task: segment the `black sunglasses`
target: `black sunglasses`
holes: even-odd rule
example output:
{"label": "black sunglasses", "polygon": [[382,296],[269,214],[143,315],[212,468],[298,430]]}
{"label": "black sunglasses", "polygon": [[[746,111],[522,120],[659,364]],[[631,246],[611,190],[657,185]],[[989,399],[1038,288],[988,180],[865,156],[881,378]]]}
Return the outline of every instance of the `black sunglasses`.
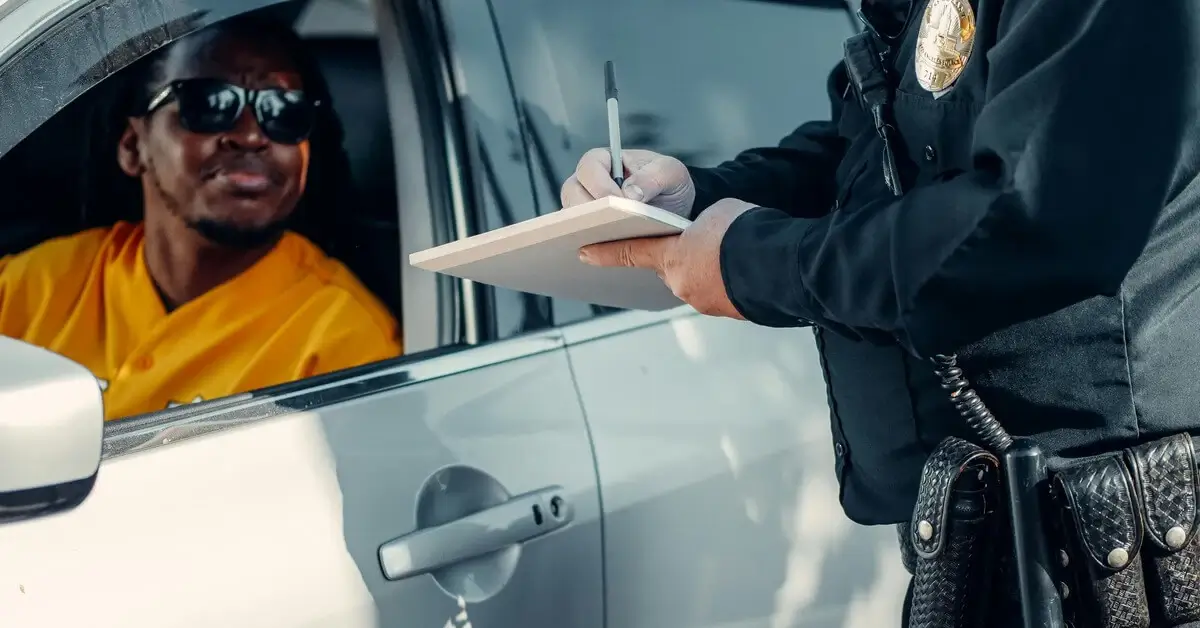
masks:
{"label": "black sunglasses", "polygon": [[179,120],[182,127],[194,133],[211,134],[228,132],[234,129],[245,108],[251,105],[254,116],[263,132],[270,140],[282,144],[297,144],[307,139],[313,130],[316,110],[321,101],[309,99],[303,91],[278,88],[252,90],[217,79],[198,78],[173,81],[152,97],[143,114],[147,116],[173,100],[179,102]]}

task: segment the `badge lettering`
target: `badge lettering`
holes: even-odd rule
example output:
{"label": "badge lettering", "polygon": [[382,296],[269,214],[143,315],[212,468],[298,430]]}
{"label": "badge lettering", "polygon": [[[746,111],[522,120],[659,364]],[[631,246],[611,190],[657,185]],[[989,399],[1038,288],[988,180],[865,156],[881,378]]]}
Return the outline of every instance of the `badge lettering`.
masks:
{"label": "badge lettering", "polygon": [[917,80],[922,87],[937,97],[946,93],[959,77],[971,57],[975,36],[975,14],[967,0],[929,0],[921,20],[914,58]]}

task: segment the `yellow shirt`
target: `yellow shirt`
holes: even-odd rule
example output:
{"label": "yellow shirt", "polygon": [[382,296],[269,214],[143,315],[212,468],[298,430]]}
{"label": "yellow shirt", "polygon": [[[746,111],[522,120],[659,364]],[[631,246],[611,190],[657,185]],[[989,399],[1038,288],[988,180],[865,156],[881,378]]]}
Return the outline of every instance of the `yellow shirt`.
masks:
{"label": "yellow shirt", "polygon": [[168,313],[145,266],[142,226],[120,222],[112,228],[95,229],[49,241],[18,255],[0,258],[0,333],[55,351],[87,367],[100,381],[108,420],[278,384],[399,355],[398,326],[385,307],[340,263],[324,255],[313,243],[289,231],[269,253],[242,274]]}

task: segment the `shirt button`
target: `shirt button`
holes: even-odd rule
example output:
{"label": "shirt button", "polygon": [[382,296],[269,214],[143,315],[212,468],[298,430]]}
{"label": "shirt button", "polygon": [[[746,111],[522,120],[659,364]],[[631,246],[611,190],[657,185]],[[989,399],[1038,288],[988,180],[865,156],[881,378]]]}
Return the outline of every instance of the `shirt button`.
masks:
{"label": "shirt button", "polygon": [[148,355],[142,355],[136,359],[133,366],[136,370],[143,371],[148,370],[153,367],[154,362],[152,357]]}
{"label": "shirt button", "polygon": [[845,454],[845,448],[842,443],[838,442],[839,443],[835,443],[835,452],[836,456],[841,457]]}
{"label": "shirt button", "polygon": [[924,157],[926,161],[934,161],[936,157],[936,152],[934,148],[930,145],[926,145],[924,148]]}

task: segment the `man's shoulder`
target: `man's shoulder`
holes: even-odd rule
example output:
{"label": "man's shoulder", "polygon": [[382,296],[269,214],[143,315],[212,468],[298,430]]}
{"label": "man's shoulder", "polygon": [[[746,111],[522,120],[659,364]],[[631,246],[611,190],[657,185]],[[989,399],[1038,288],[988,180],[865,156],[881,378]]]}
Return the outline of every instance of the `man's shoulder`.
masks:
{"label": "man's shoulder", "polygon": [[355,275],[347,266],[340,261],[325,254],[320,248],[299,234],[289,233],[287,245],[296,252],[298,262],[306,272],[318,285],[311,298],[326,307],[336,308],[339,316],[370,324],[386,336],[392,337],[396,334],[397,323],[388,309]]}
{"label": "man's shoulder", "polygon": [[10,256],[4,265],[5,275],[44,276],[55,278],[77,272],[86,272],[101,253],[114,247],[119,248],[134,235],[137,227],[126,223],[120,223],[111,227],[99,227],[68,235],[52,238],[22,252]]}

